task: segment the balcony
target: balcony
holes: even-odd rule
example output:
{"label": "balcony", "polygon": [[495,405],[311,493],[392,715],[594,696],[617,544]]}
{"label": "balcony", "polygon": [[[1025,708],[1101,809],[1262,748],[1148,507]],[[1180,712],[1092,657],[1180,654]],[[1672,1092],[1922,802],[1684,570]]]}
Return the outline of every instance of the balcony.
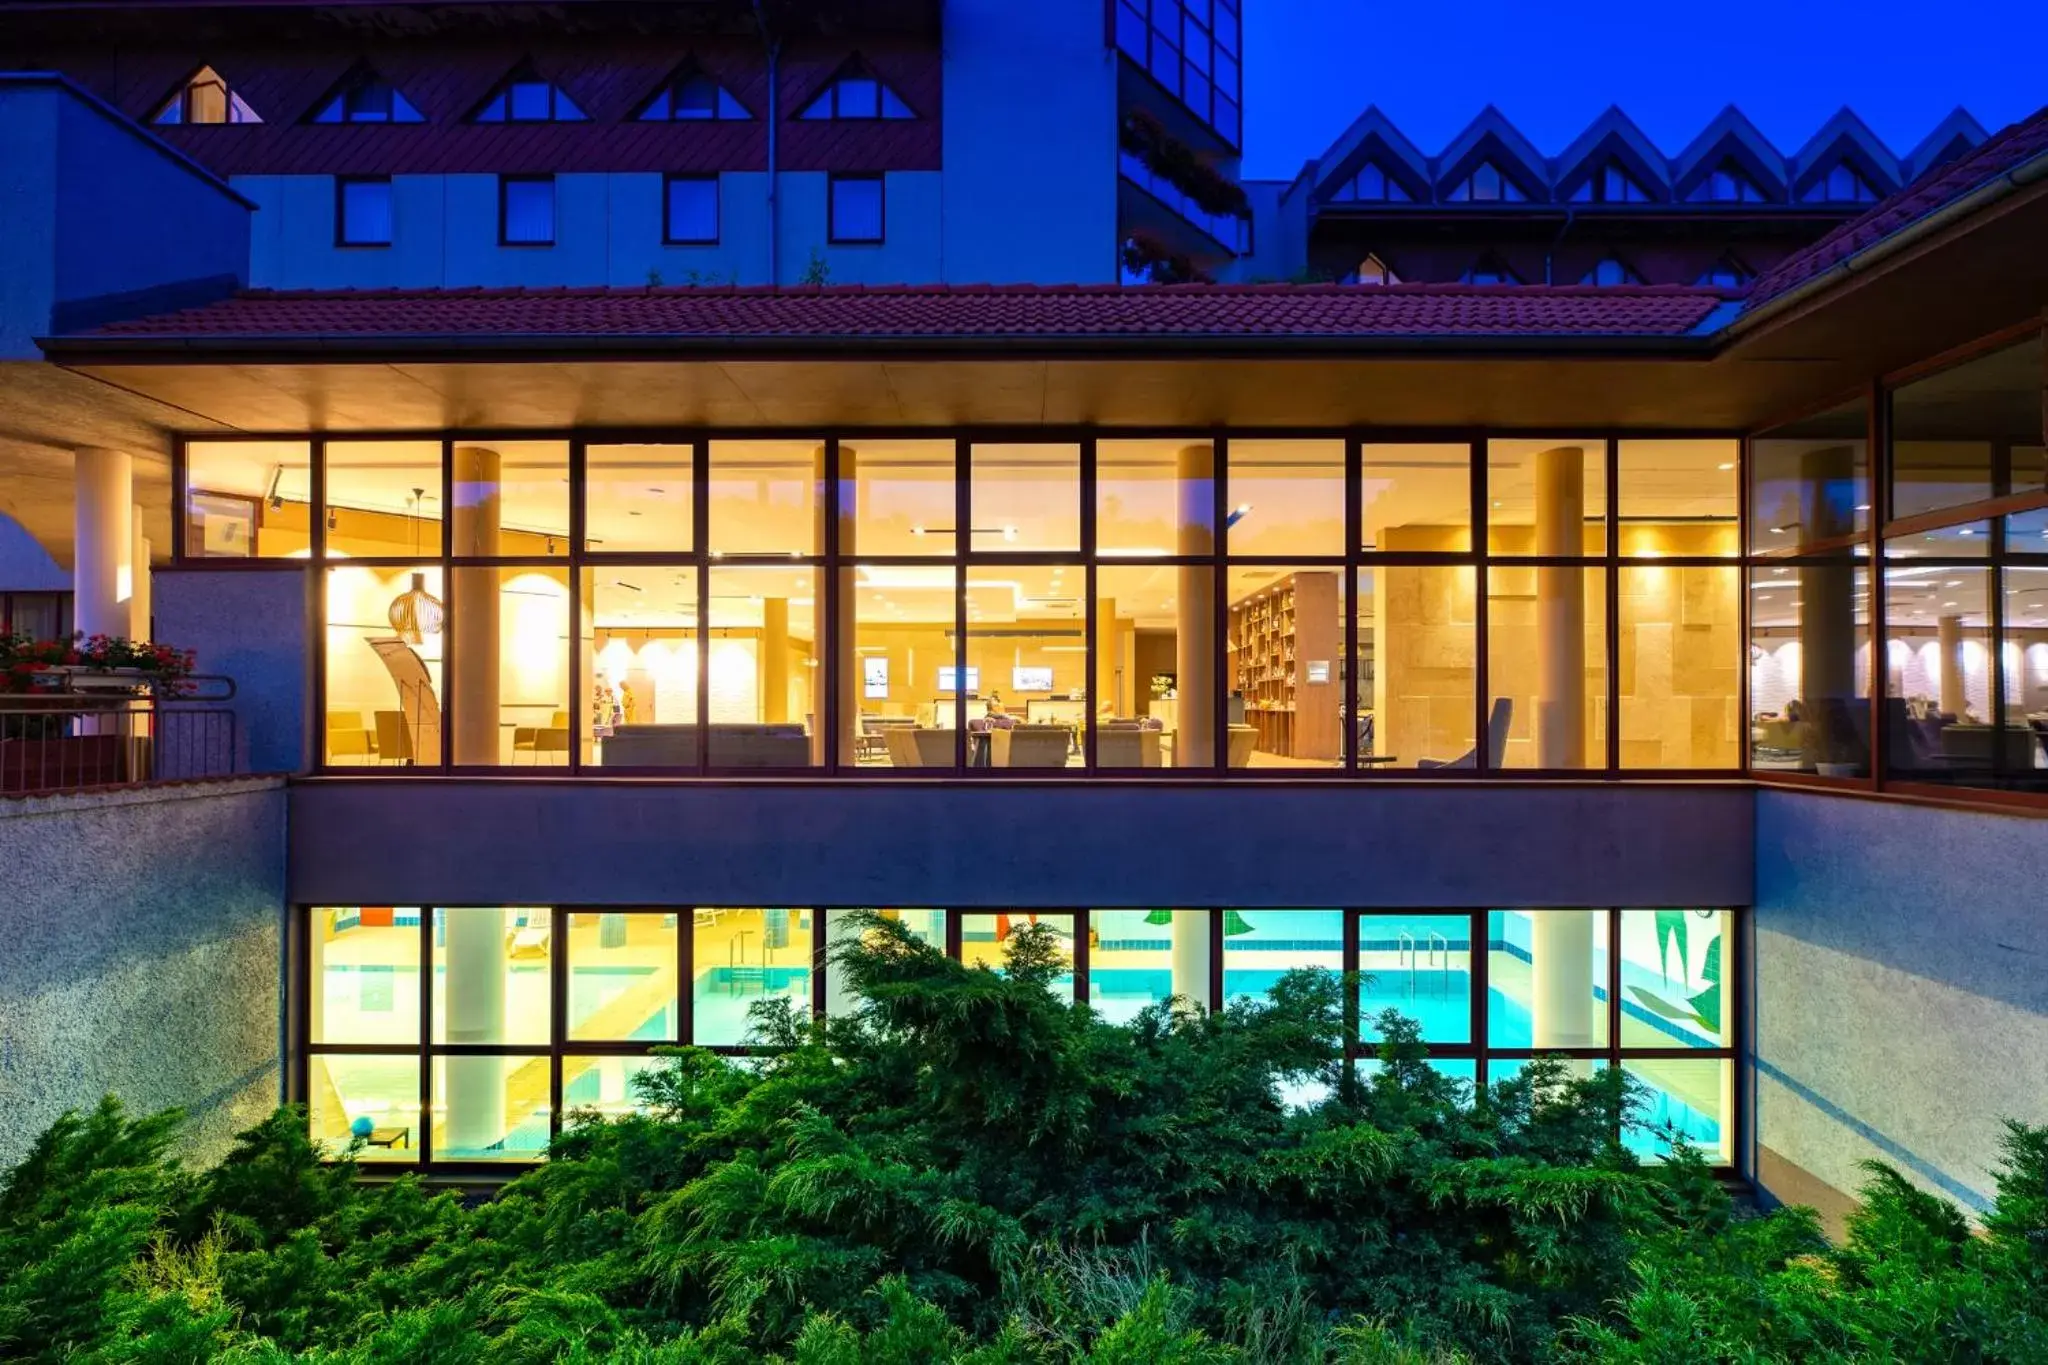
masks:
{"label": "balcony", "polygon": [[1174,183],[1153,171],[1140,156],[1122,149],[1118,155],[1121,179],[1145,193],[1183,222],[1195,228],[1233,256],[1248,254],[1251,249],[1251,223],[1233,214],[1219,214],[1207,212]]}
{"label": "balcony", "polygon": [[0,696],[0,796],[42,795],[98,788],[224,777],[242,772],[235,714],[227,705],[236,690],[231,679],[214,676],[187,678],[178,696],[164,695],[114,679],[79,674],[52,690]]}

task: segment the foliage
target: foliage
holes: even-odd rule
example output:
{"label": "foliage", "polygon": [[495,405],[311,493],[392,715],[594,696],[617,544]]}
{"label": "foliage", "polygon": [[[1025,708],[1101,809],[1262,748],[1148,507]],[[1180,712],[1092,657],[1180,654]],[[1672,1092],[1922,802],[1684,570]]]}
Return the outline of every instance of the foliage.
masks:
{"label": "foliage", "polygon": [[1165,284],[1213,283],[1212,279],[1184,255],[1175,253],[1152,234],[1140,230],[1132,232],[1126,239],[1121,255],[1123,271],[1150,284]]}
{"label": "foliage", "polygon": [[[361,1185],[351,1162],[323,1166],[297,1111],[280,1111],[203,1173],[169,1160],[177,1116],[130,1117],[113,1101],[56,1123],[0,1185],[0,1358],[42,1362],[640,1362],[644,1365],[808,1365],[1339,1362],[1361,1365],[1510,1361],[2038,1361],[2048,1357],[2048,1131],[2012,1127],[1998,1203],[1976,1233],[1952,1207],[1876,1167],[1847,1245],[1831,1249],[1808,1212],[1742,1213],[1694,1152],[1645,1169],[1618,1138],[1638,1100],[1619,1068],[1585,1078],[1546,1060],[1476,1097],[1426,1063],[1412,1025],[1386,1014],[1380,1067],[1366,1080],[1344,1074],[1344,984],[1325,973],[1289,974],[1268,1000],[1207,1015],[1176,1002],[1114,1027],[1046,989],[1062,969],[1049,930],[1018,929],[1003,973],[954,962],[877,915],[838,958],[863,1007],[823,1022],[761,1006],[757,1035],[784,1050],[756,1066],[685,1048],[640,1082],[646,1114],[609,1121],[579,1114],[544,1165],[476,1204],[408,1178]],[[1281,1087],[1328,1086],[1328,1099],[1290,1108]]]}
{"label": "foliage", "polygon": [[804,286],[823,287],[830,282],[830,265],[822,251],[814,246],[810,251],[804,271],[799,277],[797,283]]}
{"label": "foliage", "polygon": [[1177,187],[1207,213],[1251,219],[1250,203],[1243,189],[1173,135],[1156,117],[1140,109],[1127,114],[1120,131],[1120,147],[1141,159],[1154,172]]}
{"label": "foliage", "polygon": [[0,634],[0,693],[34,691],[56,668],[79,667],[95,670],[130,669],[144,675],[151,684],[170,691],[194,669],[194,654],[167,646],[97,634],[87,636],[80,632],[65,640],[39,640],[25,633]]}

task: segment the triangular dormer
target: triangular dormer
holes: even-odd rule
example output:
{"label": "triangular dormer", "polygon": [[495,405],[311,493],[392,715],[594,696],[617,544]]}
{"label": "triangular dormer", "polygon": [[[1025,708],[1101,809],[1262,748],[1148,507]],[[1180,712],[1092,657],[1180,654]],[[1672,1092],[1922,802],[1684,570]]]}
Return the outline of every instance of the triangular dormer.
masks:
{"label": "triangular dormer", "polygon": [[1600,260],[1579,282],[1583,285],[1605,287],[1643,284],[1643,279],[1626,261],[1617,256],[1610,255]]}
{"label": "triangular dormer", "polygon": [[1830,119],[1793,159],[1797,169],[1793,183],[1796,199],[1803,203],[1857,204],[1874,202],[1900,187],[1900,170],[1895,156],[1855,113],[1845,107]]}
{"label": "triangular dormer", "polygon": [[1580,180],[1568,197],[1571,203],[1640,204],[1652,202],[1652,196],[1639,179],[1617,160],[1611,159]]}
{"label": "triangular dormer", "polygon": [[1498,110],[1489,105],[1459,134],[1435,161],[1435,179],[1441,202],[1518,203],[1548,200],[1550,182],[1547,162],[1522,133]]}
{"label": "triangular dormer", "polygon": [[1725,254],[1706,269],[1695,283],[1701,286],[1728,289],[1745,288],[1755,277],[1755,272],[1749,269],[1740,259],[1731,253]]}
{"label": "triangular dormer", "polygon": [[[1312,166],[1311,180],[1316,198],[1322,202],[1428,202],[1431,178],[1427,159],[1376,106],[1370,106]],[[1384,181],[1386,194],[1375,194]]]}
{"label": "triangular dormer", "polygon": [[157,125],[259,124],[263,121],[243,98],[210,66],[204,66],[181,83],[159,107],[150,122]]}
{"label": "triangular dormer", "polygon": [[1463,178],[1451,186],[1445,197],[1449,203],[1490,202],[1511,203],[1526,202],[1530,197],[1524,188],[1511,176],[1503,172],[1491,161],[1482,161]]}
{"label": "triangular dormer", "polygon": [[1492,253],[1487,251],[1466,270],[1461,278],[1461,283],[1480,286],[1519,285],[1522,281],[1519,275]]}
{"label": "triangular dormer", "polygon": [[1361,202],[1368,203],[1413,203],[1413,197],[1401,180],[1390,174],[1375,161],[1368,161],[1351,177],[1341,182],[1328,196],[1329,202],[1336,203]]}
{"label": "triangular dormer", "polygon": [[566,92],[538,74],[530,62],[523,62],[504,79],[472,114],[470,121],[478,123],[545,123],[586,121],[588,117]]}
{"label": "triangular dormer", "polygon": [[661,87],[645,100],[633,117],[638,121],[751,121],[752,115],[731,92],[693,61],[686,61],[668,76]]}
{"label": "triangular dormer", "polygon": [[[1786,158],[1740,110],[1730,104],[1674,159],[1672,184],[1676,197],[1690,203],[1784,203],[1788,173]],[[1758,197],[1752,197],[1742,184],[1746,181]]]}
{"label": "triangular dormer", "polygon": [[1556,190],[1569,202],[1611,204],[1646,204],[1669,199],[1669,161],[1630,118],[1618,107],[1611,107],[1590,123],[1557,160]]}
{"label": "triangular dormer", "polygon": [[1689,203],[1764,203],[1772,201],[1742,163],[1731,155],[1698,178],[1686,196]]}
{"label": "triangular dormer", "polygon": [[1911,179],[1918,179],[1933,169],[1956,159],[1982,144],[1989,136],[1981,124],[1965,109],[1958,107],[1945,118],[1905,158],[1905,172]]}
{"label": "triangular dormer", "polygon": [[1403,283],[1397,272],[1375,253],[1369,253],[1345,282],[1368,286],[1385,286]]}
{"label": "triangular dormer", "polygon": [[406,97],[366,63],[359,63],[316,104],[306,121],[317,124],[415,124],[425,122],[422,114]]}
{"label": "triangular dormer", "polygon": [[798,118],[809,121],[890,120],[908,120],[918,117],[907,103],[857,55],[850,59],[804,104]]}

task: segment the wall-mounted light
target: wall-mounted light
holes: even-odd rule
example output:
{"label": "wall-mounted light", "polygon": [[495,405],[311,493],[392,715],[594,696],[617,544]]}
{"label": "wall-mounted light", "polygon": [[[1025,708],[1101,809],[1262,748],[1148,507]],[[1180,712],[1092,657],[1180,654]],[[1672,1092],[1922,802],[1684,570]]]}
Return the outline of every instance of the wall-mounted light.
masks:
{"label": "wall-mounted light", "polygon": [[1254,510],[1253,504],[1243,503],[1232,509],[1226,517],[1225,528],[1227,529],[1235,525]]}

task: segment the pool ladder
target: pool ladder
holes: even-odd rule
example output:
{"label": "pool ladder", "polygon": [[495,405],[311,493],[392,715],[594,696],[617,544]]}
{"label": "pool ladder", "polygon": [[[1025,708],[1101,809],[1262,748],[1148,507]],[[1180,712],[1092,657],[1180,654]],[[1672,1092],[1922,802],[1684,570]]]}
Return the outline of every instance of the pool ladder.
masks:
{"label": "pool ladder", "polygon": [[1397,937],[1397,966],[1405,964],[1408,970],[1408,993],[1413,997],[1417,992],[1420,971],[1426,966],[1438,969],[1441,994],[1448,998],[1450,992],[1451,946],[1447,937],[1436,931],[1427,931],[1420,947],[1413,933],[1403,930]]}

